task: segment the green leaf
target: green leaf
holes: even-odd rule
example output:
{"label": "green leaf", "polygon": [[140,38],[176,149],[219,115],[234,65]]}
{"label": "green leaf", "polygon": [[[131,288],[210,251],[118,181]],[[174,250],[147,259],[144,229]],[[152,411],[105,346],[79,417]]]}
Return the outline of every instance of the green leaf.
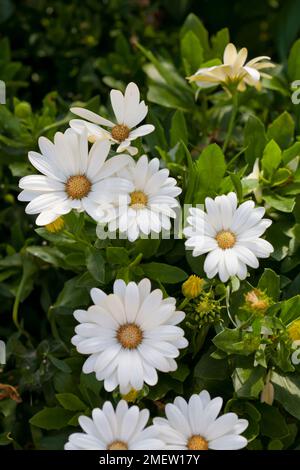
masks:
{"label": "green leaf", "polygon": [[176,111],[173,116],[172,118],[170,132],[170,139],[171,147],[174,147],[178,142],[183,141],[186,146],[188,142],[188,132],[184,115],[181,111]]}
{"label": "green leaf", "polygon": [[203,269],[204,261],[204,257],[202,256],[194,257],[191,250],[186,249],[186,258],[189,265],[193,273],[203,278],[205,276],[204,267]]}
{"label": "green leaf", "polygon": [[83,276],[76,276],[66,282],[55,303],[53,306],[54,308],[60,307],[77,308],[80,306],[87,304],[90,298],[89,293],[89,288],[93,287],[92,285],[86,286],[80,286],[80,281]]}
{"label": "green leaf", "polygon": [[13,176],[17,177],[21,177],[29,175],[32,173],[32,168],[30,164],[26,162],[14,162],[9,165],[9,168],[12,173]]}
{"label": "green leaf", "polygon": [[213,343],[220,349],[230,354],[248,355],[254,352],[257,348],[259,343],[259,339],[253,335],[245,333],[238,329],[230,329],[226,328],[214,337]]}
{"label": "green leaf", "polygon": [[212,49],[212,57],[217,57],[221,59],[223,58],[223,55],[225,48],[230,41],[229,31],[228,28],[223,28],[217,32],[217,34],[211,37]]}
{"label": "green leaf", "polygon": [[2,432],[4,433],[0,433],[0,446],[3,445],[7,445],[12,444],[13,440],[13,439],[10,434],[10,432]]}
{"label": "green leaf", "polygon": [[180,363],[176,371],[170,373],[171,377],[175,379],[181,381],[179,382],[184,382],[189,375],[190,373],[190,369],[188,365]]}
{"label": "green leaf", "polygon": [[191,13],[190,13],[186,19],[180,31],[180,38],[183,38],[187,33],[188,32],[193,32],[198,39],[200,43],[205,54],[208,55],[209,53],[209,46],[208,33],[202,22],[195,14]]}
{"label": "green leaf", "polygon": [[199,39],[193,31],[189,31],[181,38],[181,55],[186,75],[191,75],[196,72],[199,68],[203,61],[203,49]]}
{"label": "green leaf", "polygon": [[47,246],[43,247],[39,246],[29,246],[31,247],[27,247],[26,251],[31,254],[31,255],[40,259],[47,263],[48,263],[54,266],[59,266],[63,265],[64,255],[58,248],[51,246]]}
{"label": "green leaf", "polygon": [[58,430],[68,425],[69,420],[71,419],[74,413],[72,411],[66,410],[60,407],[55,407],[49,408],[47,407],[42,410],[36,414],[29,420],[30,424],[47,430]]}
{"label": "green leaf", "polygon": [[286,165],[287,164],[296,157],[299,156],[300,158],[300,142],[295,142],[292,146],[287,149],[283,151],[282,156],[283,163]]}
{"label": "green leaf", "polygon": [[271,440],[268,445],[268,450],[282,450],[284,447],[283,443],[278,439],[273,439],[275,440]]}
{"label": "green leaf", "polygon": [[262,167],[263,169],[266,173],[266,177],[271,177],[280,164],[281,160],[281,151],[279,147],[275,141],[271,140],[266,146],[263,153],[262,162]]}
{"label": "green leaf", "polygon": [[87,268],[90,273],[93,277],[94,279],[100,283],[104,283],[105,281],[105,262],[103,257],[100,251],[96,249],[88,249],[86,263],[87,261]]}
{"label": "green leaf", "polygon": [[293,119],[290,114],[286,111],[285,111],[279,116],[269,125],[267,134],[269,139],[273,139],[283,149],[288,147],[293,139],[294,135],[295,128],[295,124]]}
{"label": "green leaf", "polygon": [[130,263],[130,260],[126,249],[122,247],[107,247],[106,249],[106,253],[107,261],[112,264],[127,265]]}
{"label": "green leaf", "polygon": [[67,410],[76,411],[82,411],[86,409],[86,405],[75,395],[71,393],[58,393],[60,394],[56,394],[56,398],[62,407]]}
{"label": "green leaf", "polygon": [[274,386],[275,392],[275,398],[285,409],[290,414],[300,420],[300,379],[299,375],[282,375],[274,371],[272,373],[271,380]]}
{"label": "green leaf", "polygon": [[151,263],[141,265],[142,270],[146,276],[153,280],[168,284],[174,284],[182,282],[187,279],[188,275],[180,268],[162,263],[151,262]]}
{"label": "green leaf", "polygon": [[227,358],[223,359],[214,359],[211,355],[210,351],[204,354],[203,354],[201,358],[195,367],[194,372],[194,376],[197,378],[202,378],[214,380],[225,380],[230,374],[228,360]]}
{"label": "green leaf", "polygon": [[67,374],[70,373],[71,373],[71,369],[66,363],[66,362],[57,358],[51,354],[48,354],[48,358],[57,369]]}
{"label": "green leaf", "polygon": [[147,238],[149,239],[138,239],[135,243],[134,245],[136,256],[140,253],[144,254],[143,255],[143,258],[147,259],[150,258],[156,254],[159,248],[160,244],[160,239],[153,239]]}
{"label": "green leaf", "polygon": [[298,39],[293,45],[290,52],[288,59],[288,74],[290,81],[299,80],[300,74],[300,39]]}
{"label": "green leaf", "polygon": [[184,78],[179,74],[175,66],[171,62],[167,62],[163,59],[157,58],[153,53],[142,46],[138,43],[138,47],[145,56],[152,64],[156,70],[156,75],[153,76],[153,70],[149,67],[145,69],[151,79],[155,79],[157,82],[157,71],[161,78],[159,81],[160,83],[162,79],[172,89],[174,94],[177,94],[180,98],[180,94],[185,93],[192,100],[193,93],[191,89]]}
{"label": "green leaf", "polygon": [[229,172],[229,175],[234,186],[237,197],[240,202],[244,201],[243,200],[243,190],[242,186],[241,179],[236,173],[233,173]]}
{"label": "green leaf", "polygon": [[247,438],[248,442],[253,441],[259,434],[259,423],[261,419],[261,416],[258,410],[249,402],[243,399],[239,399],[233,398],[227,402],[224,410],[226,413],[233,412],[237,414],[240,418],[247,419],[249,423],[247,429],[242,434]]}
{"label": "green leaf", "polygon": [[282,212],[292,213],[290,212],[292,212],[295,205],[295,200],[294,198],[284,197],[274,193],[270,191],[268,194],[264,194],[263,198],[270,206]]}
{"label": "green leaf", "polygon": [[272,180],[272,186],[278,186],[288,182],[288,180],[292,177],[292,173],[289,169],[285,168],[279,168],[274,174]]}
{"label": "green leaf", "polygon": [[239,397],[254,398],[258,398],[264,386],[264,378],[266,373],[264,368],[260,366],[256,366],[255,368],[251,367],[252,368],[237,367],[234,371],[232,377],[234,387],[235,391]]}
{"label": "green leaf", "polygon": [[261,415],[261,422],[260,427],[261,433],[265,436],[272,438],[284,438],[289,434],[289,430],[286,423],[284,418],[278,409],[273,406],[266,404],[257,404],[257,408]]}
{"label": "green leaf", "polygon": [[282,302],[281,305],[281,309],[280,318],[285,325],[289,324],[300,317],[300,295],[296,295],[296,296]]}
{"label": "green leaf", "polygon": [[246,161],[252,166],[253,166],[256,159],[260,159],[262,155],[267,142],[264,125],[260,119],[253,115],[251,115],[247,121],[244,132],[244,146],[246,147],[245,154]]}
{"label": "green leaf", "polygon": [[257,287],[262,291],[263,291],[270,297],[274,300],[276,301],[279,299],[280,293],[280,276],[276,274],[272,269],[266,268],[260,279]]}
{"label": "green leaf", "polygon": [[198,185],[199,186],[197,198],[199,198],[199,202],[203,200],[205,196],[215,196],[218,190],[225,173],[226,169],[225,157],[220,147],[216,144],[209,144],[204,150],[201,154],[195,165],[196,176],[197,176],[199,182]]}
{"label": "green leaf", "polygon": [[147,96],[148,100],[152,102],[168,108],[173,108],[188,112],[194,107],[194,102],[192,99],[188,99],[186,95],[170,86],[166,84],[162,83],[157,84],[151,83],[148,92]]}

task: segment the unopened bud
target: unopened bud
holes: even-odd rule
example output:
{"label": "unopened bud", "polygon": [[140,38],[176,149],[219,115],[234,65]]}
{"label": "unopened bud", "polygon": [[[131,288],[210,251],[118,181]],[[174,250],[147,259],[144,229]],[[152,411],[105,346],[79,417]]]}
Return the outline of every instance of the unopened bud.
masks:
{"label": "unopened bud", "polygon": [[269,405],[272,405],[274,400],[274,388],[273,384],[269,381],[264,385],[264,387],[261,393],[260,399],[261,403],[265,403]]}
{"label": "unopened bud", "polygon": [[183,283],[182,288],[182,292],[185,297],[191,299],[195,298],[199,296],[203,288],[203,286],[205,281],[199,277],[195,275],[192,275]]}

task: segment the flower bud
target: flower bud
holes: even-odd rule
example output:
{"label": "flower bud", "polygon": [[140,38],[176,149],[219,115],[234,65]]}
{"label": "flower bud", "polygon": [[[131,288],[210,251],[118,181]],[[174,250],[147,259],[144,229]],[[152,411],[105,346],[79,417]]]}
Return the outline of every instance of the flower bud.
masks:
{"label": "flower bud", "polygon": [[271,406],[273,404],[274,398],[274,388],[273,384],[269,381],[264,385],[264,387],[261,393],[260,399],[261,403],[265,403]]}
{"label": "flower bud", "polygon": [[195,275],[192,275],[183,283],[182,288],[182,292],[185,297],[191,299],[193,299],[199,296],[203,288],[204,283],[205,281],[199,277]]}
{"label": "flower bud", "polygon": [[300,319],[296,320],[295,320],[288,326],[287,330],[290,337],[293,341],[297,341],[300,340]]}
{"label": "flower bud", "polygon": [[63,217],[58,217],[58,218],[53,221],[53,222],[46,225],[45,227],[47,231],[51,233],[55,233],[60,232],[63,228],[65,224]]}
{"label": "flower bud", "polygon": [[247,310],[251,313],[255,313],[259,315],[263,315],[265,313],[272,303],[272,301],[265,293],[258,289],[254,289],[245,294],[245,305]]}
{"label": "flower bud", "polygon": [[137,398],[139,392],[133,388],[126,394],[121,397],[128,402],[135,402]]}
{"label": "flower bud", "polygon": [[19,102],[15,107],[15,116],[21,119],[24,119],[30,116],[32,112],[32,109],[30,103],[24,102]]}

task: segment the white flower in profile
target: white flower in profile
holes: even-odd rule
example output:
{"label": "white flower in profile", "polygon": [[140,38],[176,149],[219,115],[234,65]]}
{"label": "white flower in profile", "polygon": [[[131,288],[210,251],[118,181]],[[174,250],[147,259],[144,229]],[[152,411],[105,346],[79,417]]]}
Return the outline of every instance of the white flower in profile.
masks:
{"label": "white flower in profile", "polygon": [[261,77],[271,78],[266,74],[259,70],[276,66],[270,62],[267,62],[271,59],[267,56],[261,56],[253,59],[246,63],[248,52],[244,46],[238,53],[234,44],[230,43],[225,48],[223,59],[223,64],[214,66],[201,68],[193,75],[187,78],[191,81],[195,82],[199,87],[206,88],[220,84],[226,88],[230,88],[235,85],[239,91],[243,91],[246,89],[246,85],[253,86],[260,90],[261,86]]}
{"label": "white flower in profile", "polygon": [[[115,115],[116,123],[100,116],[93,112],[83,108],[77,107],[72,107],[71,112],[84,119],[74,119],[70,121],[70,126],[76,131],[80,133],[85,128],[88,132],[88,137],[91,142],[108,139],[114,143],[118,144],[117,153],[125,151],[134,156],[139,150],[135,147],[131,146],[131,142],[137,138],[144,136],[154,131],[154,126],[149,124],[136,127],[147,115],[148,109],[143,100],[140,103],[140,94],[138,86],[132,82],[127,85],[124,95],[118,90],[113,89],[110,93],[111,104]],[[106,131],[102,126],[110,128]]]}
{"label": "white flower in profile", "polygon": [[102,409],[98,408],[93,409],[91,418],[84,416],[80,416],[78,420],[81,427],[84,432],[70,434],[68,442],[64,445],[65,450],[106,450],[111,451],[116,450],[120,451],[131,450],[159,450],[164,448],[164,444],[158,437],[156,428],[153,425],[146,427],[149,417],[149,411],[146,409],[141,410],[136,406],[129,407],[125,400],[121,400],[115,410],[109,401],[105,402]]}
{"label": "white flower in profile", "polygon": [[271,220],[262,218],[266,210],[262,207],[256,208],[253,201],[249,200],[237,207],[237,196],[232,192],[227,195],[218,196],[214,199],[207,197],[205,201],[206,212],[198,208],[191,208],[187,220],[188,226],[183,230],[187,240],[185,244],[187,249],[192,249],[195,257],[208,253],[204,263],[204,269],[208,278],[212,278],[218,273],[221,281],[225,282],[232,276],[236,276],[243,281],[247,275],[247,266],[257,269],[259,265],[258,258],[267,258],[273,251],[272,245],[260,237],[271,224]]}
{"label": "white flower in profile", "polygon": [[20,179],[19,186],[23,190],[17,198],[21,201],[30,201],[25,210],[27,214],[39,214],[36,220],[37,225],[48,225],[61,215],[66,214],[72,210],[85,211],[96,220],[100,220],[106,214],[107,208],[111,206],[114,192],[128,191],[128,181],[112,176],[129,163],[129,155],[123,155],[115,156],[107,160],[110,147],[109,141],[96,142],[89,151],[86,133],[79,135],[70,128],[64,133],[56,132],[53,143],[45,137],[40,137],[39,142],[41,153],[29,152],[28,157],[31,163],[42,175],[37,174],[26,176]]}
{"label": "white flower in profile", "polygon": [[173,404],[167,404],[165,408],[166,418],[154,418],[154,425],[157,429],[157,433],[166,445],[165,449],[174,450],[235,450],[243,448],[247,445],[247,439],[240,435],[248,426],[248,421],[244,419],[239,419],[235,413],[227,413],[217,417],[219,415],[223,401],[221,397],[211,399],[208,392],[204,390],[199,395],[195,394],[191,396],[188,402],[181,397],[176,397]]}
{"label": "white flower in profile", "polygon": [[176,217],[175,209],[179,204],[176,198],[181,192],[181,188],[177,187],[176,179],[169,177],[169,169],[163,169],[159,170],[159,160],[155,158],[148,161],[147,155],[142,155],[136,163],[132,158],[130,164],[119,172],[117,175],[129,181],[131,187],[126,196],[120,196],[117,202],[115,211],[112,211],[107,218],[109,230],[114,231],[118,229],[121,233],[125,233],[130,241],[135,241],[141,234],[148,235],[152,232],[159,233],[164,229],[169,231],[171,227],[170,219]]}
{"label": "white flower in profile", "polygon": [[95,288],[91,290],[91,296],[94,303],[88,310],[76,310],[73,315],[80,324],[75,329],[76,334],[72,339],[72,343],[76,346],[78,353],[90,355],[83,365],[83,372],[88,374],[95,371],[97,380],[104,380],[104,386],[107,391],[113,391],[119,384],[121,394],[126,394],[132,389],[141,390],[145,384],[154,385],[158,382],[157,370],[163,372],[175,371],[177,367],[175,359],[179,354],[179,349],[186,347],[188,343],[184,336],[184,331],[176,325],[184,319],[185,315],[182,311],[176,311],[175,298],[163,298],[162,290],[158,289],[151,292],[151,284],[149,279],[144,279],[137,284],[133,281],[126,285],[124,281],[119,279],[114,282],[113,293],[108,295],[101,290]]}

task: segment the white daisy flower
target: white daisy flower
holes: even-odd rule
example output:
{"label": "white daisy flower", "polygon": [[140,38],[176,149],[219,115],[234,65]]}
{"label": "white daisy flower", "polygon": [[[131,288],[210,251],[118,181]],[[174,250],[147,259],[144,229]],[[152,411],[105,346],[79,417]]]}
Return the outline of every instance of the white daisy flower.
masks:
{"label": "white daisy flower", "polygon": [[272,78],[260,70],[276,66],[270,62],[269,63],[270,57],[266,56],[260,56],[251,60],[246,63],[248,52],[246,47],[242,48],[238,53],[235,45],[229,42],[224,51],[223,64],[209,67],[200,68],[195,74],[187,78],[191,81],[195,81],[199,87],[206,88],[220,84],[225,87],[229,87],[233,84],[236,84],[238,90],[243,92],[246,88],[246,85],[253,86],[260,90],[261,86],[261,77]]}
{"label": "white daisy flower", "polygon": [[149,161],[146,155],[142,155],[136,163],[132,158],[131,163],[117,175],[128,180],[131,186],[129,191],[127,197],[123,196],[119,197],[116,209],[110,213],[107,218],[109,230],[113,232],[118,229],[121,233],[125,233],[130,241],[135,241],[141,234],[148,235],[152,232],[156,233],[160,233],[163,229],[170,230],[171,226],[170,218],[176,218],[176,213],[174,209],[179,206],[178,202],[175,198],[182,192],[174,178],[169,177],[169,169],[163,169],[159,170],[159,160],[155,158]]}
{"label": "white daisy flower", "polygon": [[267,258],[273,251],[272,245],[260,237],[272,223],[270,219],[262,219],[266,209],[261,207],[255,208],[254,202],[250,200],[243,203],[237,208],[237,199],[236,194],[232,192],[227,195],[217,196],[214,200],[209,197],[205,199],[206,212],[198,208],[191,208],[187,219],[188,225],[184,230],[184,234],[188,238],[185,244],[188,249],[193,249],[193,256],[198,256],[207,253],[204,265],[204,269],[208,278],[212,278],[218,273],[221,281],[226,282],[230,277],[235,275],[242,280],[247,277],[247,266],[257,269],[259,265],[258,258]]}
{"label": "white daisy flower", "polygon": [[146,427],[149,417],[149,411],[146,409],[141,410],[136,406],[128,407],[126,400],[121,400],[115,410],[109,401],[105,402],[102,409],[97,408],[92,410],[92,419],[85,416],[79,416],[79,423],[84,432],[82,433],[74,433],[69,436],[69,440],[65,445],[65,450],[107,450],[111,451],[116,450],[158,450],[163,449],[164,444],[158,437],[156,428],[153,426]]}
{"label": "white daisy flower", "polygon": [[115,156],[107,160],[110,147],[109,141],[96,142],[89,152],[86,132],[79,135],[70,129],[64,133],[56,132],[53,143],[45,137],[40,137],[39,142],[41,153],[29,152],[28,157],[31,163],[42,175],[32,175],[23,177],[19,182],[19,187],[24,190],[18,196],[19,201],[30,201],[25,210],[27,214],[39,214],[36,220],[37,225],[45,225],[51,223],[61,215],[66,214],[72,210],[85,211],[96,220],[100,220],[110,206],[115,192],[119,193],[124,189],[128,192],[128,181],[112,176],[129,163],[129,155],[123,155]]}
{"label": "white daisy flower", "polygon": [[[95,113],[83,108],[75,107],[71,108],[71,112],[84,119],[74,119],[70,121],[70,126],[76,131],[80,133],[85,127],[88,132],[88,137],[91,142],[98,140],[109,139],[114,143],[118,144],[117,153],[127,150],[131,155],[135,155],[139,150],[135,147],[131,146],[131,141],[148,134],[154,131],[154,126],[149,124],[136,127],[147,115],[148,109],[143,100],[140,103],[140,94],[139,89],[135,83],[132,82],[127,85],[124,96],[119,90],[112,89],[110,93],[111,104],[116,118],[116,122],[111,121],[100,116]],[[102,128],[102,125],[111,129],[109,131]]]}
{"label": "white daisy flower", "polygon": [[98,380],[104,380],[104,386],[107,391],[113,391],[119,384],[121,394],[127,394],[131,389],[142,390],[145,381],[148,385],[154,385],[158,382],[157,370],[164,372],[176,371],[177,367],[175,359],[179,354],[179,349],[186,347],[188,343],[184,336],[184,331],[176,325],[182,321],[185,316],[184,312],[176,311],[175,298],[163,298],[162,290],[158,289],[151,292],[151,284],[148,279],[144,279],[138,283],[130,282],[127,286],[123,280],[116,280],[113,287],[113,294],[106,295],[102,290],[95,288],[91,290],[91,296],[94,303],[88,310],[75,310],[74,317],[81,323],[75,329],[76,334],[72,339],[72,343],[76,346],[78,353],[90,355],[83,365],[83,372],[88,374],[94,371]]}
{"label": "white daisy flower", "polygon": [[217,418],[220,412],[223,401],[221,397],[211,399],[208,392],[204,390],[199,395],[195,394],[191,396],[188,402],[181,397],[176,397],[173,404],[167,404],[165,408],[166,418],[154,418],[154,425],[157,429],[158,434],[166,445],[165,449],[174,450],[206,450],[210,449],[219,450],[235,450],[243,448],[247,445],[247,439],[239,435],[248,427],[248,421],[244,419],[239,419],[235,413],[227,413]]}

